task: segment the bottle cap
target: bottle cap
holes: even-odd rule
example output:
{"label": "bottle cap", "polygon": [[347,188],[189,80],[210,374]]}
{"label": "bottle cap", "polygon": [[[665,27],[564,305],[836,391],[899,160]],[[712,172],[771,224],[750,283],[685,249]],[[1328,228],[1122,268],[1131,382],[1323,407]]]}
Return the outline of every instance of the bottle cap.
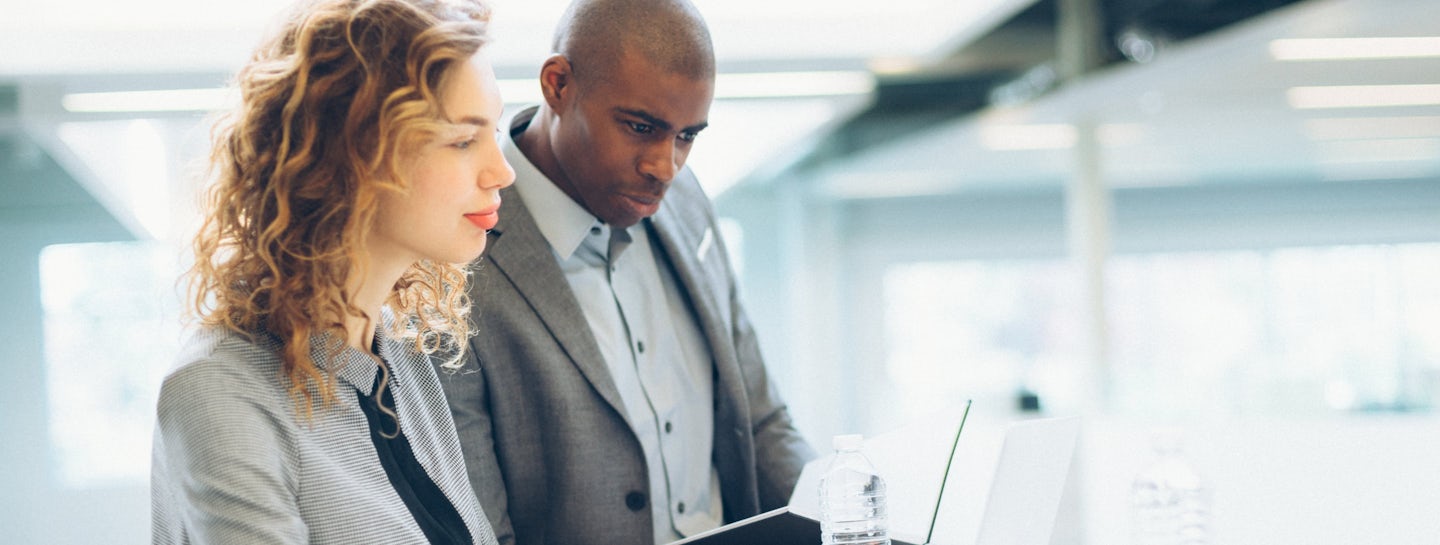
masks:
{"label": "bottle cap", "polygon": [[832,446],[836,451],[859,450],[863,442],[863,436],[859,434],[844,434],[842,435],[835,435],[832,440]]}

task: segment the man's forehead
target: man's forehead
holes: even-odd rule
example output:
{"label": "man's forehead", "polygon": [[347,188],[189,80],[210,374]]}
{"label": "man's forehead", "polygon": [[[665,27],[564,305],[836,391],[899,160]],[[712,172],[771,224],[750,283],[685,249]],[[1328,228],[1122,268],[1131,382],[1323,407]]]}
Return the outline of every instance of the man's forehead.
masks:
{"label": "man's forehead", "polygon": [[584,93],[594,99],[602,101],[605,108],[621,113],[642,113],[675,126],[686,127],[705,123],[713,96],[714,83],[713,78],[695,78],[653,67],[656,71],[620,71],[605,78],[597,78],[593,82],[594,88],[591,93]]}

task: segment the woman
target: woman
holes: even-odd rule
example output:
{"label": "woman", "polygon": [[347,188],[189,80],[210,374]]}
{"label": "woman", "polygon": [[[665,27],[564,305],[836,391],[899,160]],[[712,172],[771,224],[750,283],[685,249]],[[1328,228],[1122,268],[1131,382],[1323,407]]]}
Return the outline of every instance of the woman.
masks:
{"label": "woman", "polygon": [[159,402],[152,483],[155,543],[495,543],[493,533],[473,493],[434,364],[456,369],[467,332],[464,264],[479,256],[498,217],[499,191],[514,180],[494,137],[502,107],[493,72],[481,49],[489,12],[478,0],[320,0],[299,10],[238,76],[243,104],[216,129],[212,185],[189,276],[195,312],[202,326],[183,350],[177,367],[164,381]]}

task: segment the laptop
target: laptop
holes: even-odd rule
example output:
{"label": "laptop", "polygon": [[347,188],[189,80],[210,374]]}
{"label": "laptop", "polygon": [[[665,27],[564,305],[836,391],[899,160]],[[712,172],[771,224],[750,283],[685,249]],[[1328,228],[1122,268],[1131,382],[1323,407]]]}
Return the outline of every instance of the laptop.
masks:
{"label": "laptop", "polygon": [[1078,417],[1022,421],[1011,425],[1005,435],[974,545],[1048,545],[1068,475],[1079,430]]}
{"label": "laptop", "polygon": [[[1014,422],[998,430],[967,422],[969,402],[954,413],[925,419],[917,424],[867,440],[864,451],[886,480],[892,545],[1048,545],[1062,495],[1079,430],[1078,417],[1034,419]],[[819,542],[818,482],[831,457],[826,456],[806,464],[789,505],[673,543],[672,545],[814,545]]]}

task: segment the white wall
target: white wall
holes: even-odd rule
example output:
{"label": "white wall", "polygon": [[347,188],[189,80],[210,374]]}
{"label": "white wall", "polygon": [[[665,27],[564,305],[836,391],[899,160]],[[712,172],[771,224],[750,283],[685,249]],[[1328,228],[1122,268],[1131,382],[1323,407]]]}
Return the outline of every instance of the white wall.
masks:
{"label": "white wall", "polygon": [[[0,423],[0,436],[5,437],[0,459],[4,480],[0,490],[0,541],[16,544],[37,544],[149,543],[149,483],[98,489],[74,490],[61,485],[55,447],[50,438],[42,306],[40,301],[39,252],[47,244],[129,239],[99,205],[53,208],[38,214],[0,208],[0,291],[4,292],[5,310],[0,316],[0,329],[7,339],[0,343],[0,368],[9,391]],[[106,347],[96,346],[97,356],[102,354]],[[97,357],[97,365],[106,360]]]}

